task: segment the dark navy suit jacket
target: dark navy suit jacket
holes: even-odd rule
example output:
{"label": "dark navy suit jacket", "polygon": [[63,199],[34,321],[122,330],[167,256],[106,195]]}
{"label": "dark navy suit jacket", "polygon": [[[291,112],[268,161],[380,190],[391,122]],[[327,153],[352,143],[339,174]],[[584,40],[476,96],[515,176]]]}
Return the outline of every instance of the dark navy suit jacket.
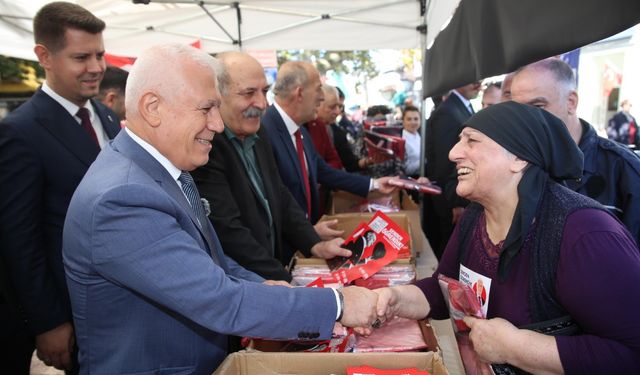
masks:
{"label": "dark navy suit jacket", "polygon": [[370,178],[365,176],[350,173],[335,169],[330,166],[319,156],[314,147],[309,133],[304,127],[300,127],[303,135],[304,151],[308,165],[311,194],[311,213],[308,213],[305,195],[305,186],[303,181],[301,168],[293,142],[284,122],[276,108],[272,105],[265,112],[261,120],[261,127],[265,129],[270,141],[282,180],[289,189],[300,206],[308,215],[312,223],[316,223],[321,214],[319,210],[319,200],[317,184],[321,184],[327,188],[344,190],[366,198],[369,191]]}
{"label": "dark navy suit jacket", "polygon": [[[9,276],[10,290],[14,292],[24,311],[30,332],[35,335],[40,334],[72,320],[61,255],[63,223],[71,197],[82,178],[101,150],[79,125],[77,120],[49,95],[39,88],[32,98],[7,116],[0,125],[0,248]],[[96,101],[91,101],[109,138],[114,138],[120,129],[119,119],[111,110]]]}

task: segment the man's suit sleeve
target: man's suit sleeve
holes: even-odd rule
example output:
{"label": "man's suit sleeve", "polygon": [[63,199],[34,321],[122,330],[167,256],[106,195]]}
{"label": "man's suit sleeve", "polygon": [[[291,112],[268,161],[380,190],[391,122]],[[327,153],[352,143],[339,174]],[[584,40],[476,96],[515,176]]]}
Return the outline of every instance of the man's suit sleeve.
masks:
{"label": "man's suit sleeve", "polygon": [[57,290],[53,275],[48,262],[43,241],[42,214],[43,206],[44,184],[42,167],[33,147],[27,143],[26,136],[16,129],[16,124],[1,123],[0,128],[0,237],[2,252],[10,277],[12,285],[25,312],[29,330],[36,335],[47,331],[69,321],[71,317],[69,308],[63,304],[60,295],[66,292]]}
{"label": "man's suit sleeve", "polygon": [[347,172],[333,168],[326,163],[313,148],[312,150],[308,150],[307,157],[310,157],[316,163],[318,176],[317,179],[319,183],[331,189],[335,189],[344,190],[363,197],[367,196],[369,192],[370,182],[371,179],[369,177]]}
{"label": "man's suit sleeve", "polygon": [[[299,338],[301,331],[318,332],[321,340],[331,336],[337,309],[333,291],[314,288],[290,288],[265,285],[227,277],[223,269],[215,264],[209,255],[181,225],[183,215],[170,196],[142,184],[127,184],[110,189],[99,197],[93,209],[89,229],[92,267],[105,279],[184,317],[208,329],[219,333],[281,339]],[[65,231],[65,238],[85,235]],[[69,212],[72,221],[78,214]]]}
{"label": "man's suit sleeve", "polygon": [[[291,277],[279,260],[272,255],[270,249],[256,240],[250,229],[243,224],[241,217],[241,211],[236,203],[227,179],[233,173],[242,173],[242,171],[227,171],[227,161],[220,160],[222,155],[216,155],[204,166],[193,172],[201,196],[210,201],[212,212],[210,218],[223,245],[223,251],[241,265],[265,278],[290,281]],[[226,158],[232,156],[225,153]]]}
{"label": "man's suit sleeve", "polygon": [[244,280],[249,281],[260,283],[265,281],[265,279],[259,275],[245,268],[239,264],[232,258],[225,254],[224,255],[228,270],[228,275]]}

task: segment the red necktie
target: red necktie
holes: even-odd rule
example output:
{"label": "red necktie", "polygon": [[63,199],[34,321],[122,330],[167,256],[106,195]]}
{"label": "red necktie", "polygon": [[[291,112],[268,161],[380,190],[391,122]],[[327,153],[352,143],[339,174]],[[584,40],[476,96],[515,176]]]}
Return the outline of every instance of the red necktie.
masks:
{"label": "red necktie", "polygon": [[80,107],[76,115],[81,119],[81,127],[85,130],[99,147],[99,144],[97,136],[94,130],[90,120],[90,114],[88,109],[84,107]]}
{"label": "red necktie", "polygon": [[629,124],[629,144],[635,144],[635,139],[637,130],[638,130],[636,125],[634,121],[632,119]]}
{"label": "red necktie", "polygon": [[302,140],[302,135],[300,129],[295,132],[297,153],[298,158],[301,168],[302,175],[304,182],[306,192],[307,208],[307,217],[310,218],[311,216],[311,200],[310,196],[311,194],[310,190],[310,186],[304,153],[304,148]]}

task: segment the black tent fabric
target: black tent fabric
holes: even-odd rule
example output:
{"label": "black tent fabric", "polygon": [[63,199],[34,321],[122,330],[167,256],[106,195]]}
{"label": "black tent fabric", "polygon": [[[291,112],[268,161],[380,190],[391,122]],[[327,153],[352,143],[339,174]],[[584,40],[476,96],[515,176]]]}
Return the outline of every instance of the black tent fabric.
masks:
{"label": "black tent fabric", "polygon": [[527,64],[552,56],[564,53],[621,32],[640,22],[640,0],[462,0],[448,25],[435,39],[433,45],[426,53],[423,74],[423,96],[426,98],[483,78],[509,72]]}

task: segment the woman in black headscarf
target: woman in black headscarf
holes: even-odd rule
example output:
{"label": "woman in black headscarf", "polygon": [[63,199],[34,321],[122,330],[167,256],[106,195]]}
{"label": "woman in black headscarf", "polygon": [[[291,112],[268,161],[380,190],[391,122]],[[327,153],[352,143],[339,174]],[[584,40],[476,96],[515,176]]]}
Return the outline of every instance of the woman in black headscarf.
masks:
{"label": "woman in black headscarf", "polygon": [[468,120],[449,156],[456,165],[458,173],[457,194],[471,201],[450,240],[437,270],[432,277],[418,281],[415,285],[381,289],[378,315],[444,319],[449,315],[436,278],[440,274],[472,284],[481,279],[487,291],[486,306],[487,320],[464,318],[471,329],[470,338],[479,357],[488,363],[511,365],[494,367],[497,373],[524,371],[535,373],[640,373],[640,321],[637,317],[640,306],[640,257],[637,246],[623,225],[595,201],[564,188],[559,181],[580,178],[582,169],[582,155],[562,122],[544,110],[513,102],[505,102],[481,111]]}

